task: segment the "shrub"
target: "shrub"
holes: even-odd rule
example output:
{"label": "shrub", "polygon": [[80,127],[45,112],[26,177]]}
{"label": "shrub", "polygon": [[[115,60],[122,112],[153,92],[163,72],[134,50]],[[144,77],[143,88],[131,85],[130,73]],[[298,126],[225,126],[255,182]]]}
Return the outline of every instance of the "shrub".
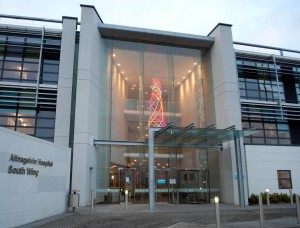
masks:
{"label": "shrub", "polygon": [[258,204],[258,195],[252,194],[251,194],[248,200],[249,205]]}
{"label": "shrub", "polygon": [[270,201],[270,203],[279,203],[280,201],[280,195],[278,193],[274,193],[269,195]]}
{"label": "shrub", "polygon": [[279,198],[280,196],[280,202],[289,203],[291,199],[290,200],[290,196],[289,196],[285,193],[280,193]]}

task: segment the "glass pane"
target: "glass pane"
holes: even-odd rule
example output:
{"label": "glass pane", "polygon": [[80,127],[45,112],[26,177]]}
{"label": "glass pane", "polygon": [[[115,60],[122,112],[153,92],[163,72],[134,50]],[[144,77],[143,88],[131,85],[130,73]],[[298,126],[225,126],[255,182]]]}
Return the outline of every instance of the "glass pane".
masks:
{"label": "glass pane", "polygon": [[53,137],[54,133],[54,129],[38,128],[36,130],[36,137]]}
{"label": "glass pane", "polygon": [[11,52],[7,52],[5,56],[5,60],[21,61],[22,61],[22,56],[24,56],[20,53]]}
{"label": "glass pane", "polygon": [[55,118],[55,112],[53,111],[47,111],[41,110],[37,112],[37,116],[38,118],[41,117]]}
{"label": "glass pane", "polygon": [[43,81],[53,82],[57,82],[58,80],[58,74],[48,73],[43,73]]}
{"label": "glass pane", "polygon": [[292,185],[291,180],[278,180],[279,188],[280,189],[288,189],[292,188]]}
{"label": "glass pane", "polygon": [[18,118],[17,121],[17,126],[30,127],[34,127],[35,125],[35,119],[33,118]]}
{"label": "glass pane", "polygon": [[18,114],[19,117],[35,117],[35,115],[36,111],[32,109],[19,109]]}
{"label": "glass pane", "polygon": [[3,78],[7,79],[11,79],[18,80],[20,79],[20,76],[21,72],[19,71],[9,71],[5,70],[4,72],[3,70]]}
{"label": "glass pane", "polygon": [[3,126],[15,126],[15,117],[4,117],[0,116],[0,125]]}
{"label": "glass pane", "polygon": [[290,139],[279,139],[279,144],[283,144],[290,145],[291,143]]}
{"label": "glass pane", "polygon": [[264,143],[264,138],[256,138],[252,137],[252,143],[257,144],[264,144],[265,142]]}
{"label": "glass pane", "polygon": [[22,77],[22,81],[26,82],[27,81],[36,81],[37,79],[37,77],[38,73],[36,72],[24,72],[23,70]]}
{"label": "glass pane", "polygon": [[16,131],[29,135],[34,135],[34,128],[20,127],[19,126],[16,130]]}
{"label": "glass pane", "polygon": [[277,131],[265,130],[265,136],[268,137],[274,138],[277,137]]}
{"label": "glass pane", "polygon": [[54,65],[44,64],[43,68],[43,72],[47,72],[58,73],[59,67],[58,65]]}
{"label": "glass pane", "polygon": [[7,60],[4,64],[4,69],[16,70],[20,70],[22,69],[21,67],[22,63],[20,62],[7,62]]}
{"label": "glass pane", "polygon": [[290,133],[287,131],[278,131],[278,137],[281,138],[290,138]]}
{"label": "glass pane", "polygon": [[38,71],[38,66],[40,65],[33,63],[24,63],[23,68],[24,71]]}
{"label": "glass pane", "polygon": [[278,144],[278,142],[277,138],[271,139],[273,138],[266,138],[266,144]]}
{"label": "glass pane", "polygon": [[53,119],[37,119],[37,127],[49,127],[53,128],[55,125],[55,120]]}
{"label": "glass pane", "polygon": [[290,171],[288,170],[278,170],[277,173],[278,179],[285,178],[291,179],[289,178],[291,178]]}
{"label": "glass pane", "polygon": [[6,115],[15,116],[16,114],[16,109],[11,108],[13,109],[8,108],[10,109],[6,108],[1,108],[0,111],[0,115]]}

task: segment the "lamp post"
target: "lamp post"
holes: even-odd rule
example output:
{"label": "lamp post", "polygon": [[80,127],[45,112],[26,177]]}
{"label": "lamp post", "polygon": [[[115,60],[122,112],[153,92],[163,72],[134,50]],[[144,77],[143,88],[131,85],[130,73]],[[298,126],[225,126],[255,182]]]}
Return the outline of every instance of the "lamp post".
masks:
{"label": "lamp post", "polygon": [[264,191],[266,191],[266,197],[267,203],[267,207],[270,207],[270,203],[269,194],[269,189],[268,188]]}
{"label": "lamp post", "polygon": [[216,227],[219,228],[220,228],[220,217],[219,202],[219,197],[217,196],[214,197],[216,212]]}

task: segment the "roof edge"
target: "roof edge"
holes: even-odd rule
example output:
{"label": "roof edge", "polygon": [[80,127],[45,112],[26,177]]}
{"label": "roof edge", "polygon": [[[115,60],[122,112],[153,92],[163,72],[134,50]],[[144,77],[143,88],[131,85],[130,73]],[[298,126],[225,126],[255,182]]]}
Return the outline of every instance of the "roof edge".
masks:
{"label": "roof edge", "polygon": [[232,27],[232,24],[222,23],[218,23],[208,34],[207,36],[210,36],[213,31],[219,26],[225,26]]}

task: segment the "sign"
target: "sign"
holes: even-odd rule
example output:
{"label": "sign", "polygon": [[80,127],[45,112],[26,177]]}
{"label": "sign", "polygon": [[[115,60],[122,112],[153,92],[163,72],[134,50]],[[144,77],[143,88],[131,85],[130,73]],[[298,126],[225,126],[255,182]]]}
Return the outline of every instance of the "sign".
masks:
{"label": "sign", "polygon": [[[29,164],[30,165],[34,165],[48,167],[53,167],[53,161],[46,161],[41,159],[37,159],[29,157],[22,157],[15,154],[11,154],[9,161],[11,162],[20,163],[24,166]],[[28,168],[22,167],[15,167],[12,165],[11,164],[8,168],[8,172],[9,174],[30,175],[37,177],[39,176],[39,170],[31,167],[26,167]]]}
{"label": "sign", "polygon": [[176,179],[170,179],[170,184],[176,184]]}
{"label": "sign", "polygon": [[157,184],[165,185],[166,184],[166,180],[164,179],[158,179],[157,182]]}

